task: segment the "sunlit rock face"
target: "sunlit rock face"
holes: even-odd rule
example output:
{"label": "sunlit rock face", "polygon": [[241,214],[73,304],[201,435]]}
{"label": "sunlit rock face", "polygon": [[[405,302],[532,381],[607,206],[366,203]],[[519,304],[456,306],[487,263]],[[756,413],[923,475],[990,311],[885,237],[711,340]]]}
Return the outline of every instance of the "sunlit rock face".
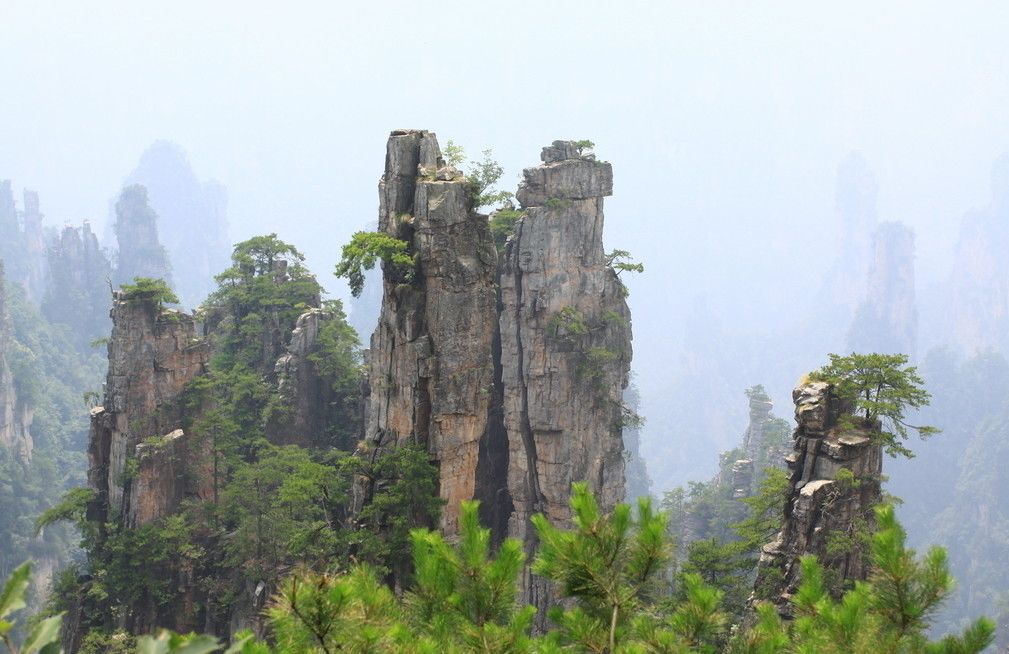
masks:
{"label": "sunlit rock face", "polygon": [[111,312],[113,327],[108,346],[109,366],[102,405],[92,410],[89,440],[89,484],[98,493],[90,511],[104,522],[110,514],[124,516],[130,526],[147,523],[172,512],[185,494],[208,498],[207,480],[201,475],[186,476],[172,473],[187,457],[194,462],[204,458],[197,452],[186,452],[187,440],[183,431],[181,409],[177,401],[186,384],[205,371],[210,351],[198,333],[196,321],[188,314],[160,308],[151,302],[131,303],[117,292]]}
{"label": "sunlit rock face", "polygon": [[127,178],[127,184],[141,184],[147,189],[151,208],[157,213],[160,241],[167,251],[171,263],[176,291],[185,306],[196,306],[214,289],[214,276],[227,267],[231,250],[227,219],[227,194],[223,185],[211,180],[202,180],[197,177],[184,151],[172,142],[161,140],[154,143],[144,151],[136,167]]}
{"label": "sunlit rock face", "polygon": [[969,355],[991,347],[1009,353],[1009,234],[1009,155],[1003,155],[994,165],[992,173],[992,199],[987,207],[968,212],[962,222],[954,258],[952,285],[953,341]]}
{"label": "sunlit rock face", "polygon": [[[848,426],[840,419],[848,410],[826,382],[813,382],[800,385],[793,392],[796,422],[793,451],[786,458],[790,474],[791,490],[786,502],[783,526],[776,539],[762,548],[755,588],[756,598],[774,601],[782,615],[791,616],[791,599],[800,582],[800,557],[813,554],[839,584],[846,580],[865,580],[869,574],[869,555],[854,535],[860,530],[870,529],[874,522],[873,507],[881,502],[882,452],[874,431]],[[838,547],[839,543],[851,539],[852,547]]]}
{"label": "sunlit rock face", "polygon": [[[497,325],[495,276],[497,260],[486,217],[473,212],[462,173],[444,164],[435,134],[425,131],[403,130],[392,133],[388,140],[385,171],[380,184],[379,230],[409,242],[417,262],[416,280],[406,284],[390,270],[385,271],[382,307],[378,325],[372,337],[368,364],[370,392],[365,435],[366,456],[375,456],[383,450],[408,442],[424,443],[439,467],[440,495],[446,501],[441,527],[454,533],[460,501],[479,497],[477,473],[482,445],[491,439],[491,409],[495,395],[494,374],[494,342]],[[367,502],[372,489],[366,484],[358,486],[358,505]]]}
{"label": "sunlit rock face", "polygon": [[0,259],[0,446],[8,450],[19,460],[26,463],[31,459],[34,443],[30,431],[33,420],[33,410],[23,399],[19,399],[9,358],[10,349],[13,345],[13,336],[6,304],[6,282],[3,261]]}
{"label": "sunlit rock face", "polygon": [[118,257],[116,269],[116,279],[119,284],[130,283],[137,277],[162,279],[172,285],[171,266],[165,249],[159,240],[158,217],[149,204],[147,191],[144,186],[135,184],[124,188],[115,206],[116,215],[115,230],[118,243]]}
{"label": "sunlit rock face", "polygon": [[[504,423],[507,433],[509,459],[507,485],[514,508],[508,523],[508,533],[532,547],[534,538],[528,518],[540,512],[558,524],[568,523],[571,483],[586,480],[605,511],[624,497],[624,465],[621,426],[622,391],[627,386],[631,352],[630,314],[622,285],[606,260],[603,248],[603,197],[612,194],[612,165],[581,154],[575,143],[558,141],[542,150],[542,165],[526,169],[517,196],[525,213],[506,247],[500,275],[501,301],[500,317]],[[543,580],[526,579],[524,600],[541,607],[548,601]]]}
{"label": "sunlit rock face", "polygon": [[848,350],[861,352],[900,353],[911,355],[915,354],[917,341],[917,311],[915,294],[914,233],[902,223],[882,223],[876,231],[865,297],[855,314],[848,338]]}
{"label": "sunlit rock face", "polygon": [[[482,500],[482,518],[498,539],[506,535],[521,539],[531,551],[535,541],[529,518],[540,511],[561,525],[568,522],[571,483],[586,480],[605,510],[624,498],[625,487],[622,430],[622,394],[627,385],[631,353],[630,317],[623,286],[603,254],[603,197],[612,194],[612,169],[573,142],[558,141],[543,150],[542,165],[527,169],[517,195],[522,212],[499,260],[486,217],[474,212],[464,176],[442,161],[434,133],[402,129],[390,135],[380,191],[379,230],[410,243],[417,265],[412,281],[388,266],[384,272],[382,308],[368,357],[369,400],[362,456],[373,457],[385,449],[416,441],[425,445],[439,469],[440,493],[446,504],[441,528],[450,535],[456,531],[459,502],[473,498]],[[524,599],[542,608],[551,597],[542,579],[523,579]],[[374,480],[360,480],[354,489],[357,508],[368,502]]]}

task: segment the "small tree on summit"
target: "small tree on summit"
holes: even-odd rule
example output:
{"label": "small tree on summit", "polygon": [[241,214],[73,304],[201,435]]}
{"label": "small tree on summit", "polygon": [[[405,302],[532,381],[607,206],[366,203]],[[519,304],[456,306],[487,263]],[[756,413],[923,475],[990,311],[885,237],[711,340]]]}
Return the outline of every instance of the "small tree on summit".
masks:
{"label": "small tree on summit", "polygon": [[145,304],[155,305],[160,308],[164,304],[179,304],[179,299],[165,280],[142,277],[136,277],[133,284],[123,284],[121,288],[124,298],[130,305]]}
{"label": "small tree on summit", "polygon": [[862,427],[871,428],[880,420],[881,428],[879,436],[884,450],[891,456],[901,455],[910,458],[914,454],[901,442],[907,439],[909,430],[916,431],[922,439],[940,431],[937,427],[926,425],[912,425],[907,422],[905,412],[908,408],[917,409],[929,404],[931,396],[914,366],[908,366],[908,356],[901,354],[852,354],[845,356],[830,354],[830,363],[810,375],[811,380],[831,383],[839,397],[852,403],[853,416],[843,416],[842,420],[860,422]]}

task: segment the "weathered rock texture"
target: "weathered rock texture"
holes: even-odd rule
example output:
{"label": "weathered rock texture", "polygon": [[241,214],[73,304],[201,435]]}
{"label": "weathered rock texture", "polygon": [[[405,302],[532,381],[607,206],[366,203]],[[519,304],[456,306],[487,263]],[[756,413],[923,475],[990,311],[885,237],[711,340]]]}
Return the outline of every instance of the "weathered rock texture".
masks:
{"label": "weathered rock texture", "polygon": [[917,330],[917,311],[915,298],[914,259],[914,232],[901,223],[882,223],[876,231],[865,299],[857,310],[848,339],[848,346],[851,351],[914,354],[916,348]]}
{"label": "weathered rock texture", "polygon": [[73,338],[80,349],[88,348],[92,341],[109,333],[109,312],[111,297],[109,284],[112,274],[111,265],[89,224],[86,220],[80,228],[67,225],[58,236],[52,239],[47,249],[49,265],[49,276],[46,293],[42,305],[43,312],[50,321],[70,326]]}
{"label": "weathered rock texture", "polygon": [[[394,131],[388,141],[385,172],[380,183],[379,230],[409,242],[417,262],[414,282],[405,284],[395,270],[385,269],[383,302],[378,326],[372,337],[368,367],[371,390],[365,436],[370,455],[409,441],[426,445],[439,467],[440,495],[446,500],[442,528],[454,532],[460,501],[477,497],[477,472],[482,444],[490,438],[494,375],[493,347],[496,328],[496,250],[484,216],[474,213],[463,176],[443,162],[435,135],[429,131]],[[367,502],[368,487],[360,490],[358,502]]]}
{"label": "weathered rock texture", "polygon": [[215,181],[199,179],[193,170],[184,151],[175,143],[161,140],[154,143],[144,151],[136,167],[127,178],[127,184],[141,184],[148,190],[150,205],[157,215],[160,236],[170,258],[177,293],[186,306],[196,306],[214,289],[214,276],[228,266],[231,249],[227,220],[227,194],[225,188]]}
{"label": "weathered rock texture", "polygon": [[[582,155],[572,142],[557,142],[543,150],[541,166],[526,169],[517,196],[526,214],[515,224],[515,233],[507,245],[500,277],[501,299],[500,329],[504,419],[509,449],[507,484],[514,508],[508,523],[508,534],[524,541],[531,550],[535,538],[528,519],[540,511],[557,524],[568,523],[571,483],[586,480],[605,511],[624,497],[624,468],[621,418],[622,392],[627,385],[631,353],[630,315],[623,286],[607,263],[603,248],[603,197],[612,194],[612,170],[610,164]],[[525,600],[542,607],[547,600],[543,580],[531,579],[525,585]]]}
{"label": "weathered rock texture", "polygon": [[26,462],[32,457],[33,441],[30,430],[33,419],[33,409],[18,397],[15,381],[8,357],[8,353],[13,344],[13,338],[6,303],[6,283],[3,262],[0,260],[0,445],[10,451],[20,460]]}
{"label": "weathered rock texture", "polygon": [[[277,358],[274,368],[278,391],[286,409],[266,424],[268,440],[277,445],[295,444],[305,447],[337,447],[343,450],[351,450],[354,444],[332,433],[337,422],[346,421],[346,415],[353,412],[346,404],[346,399],[335,390],[331,381],[320,370],[317,360],[320,332],[333,316],[324,309],[314,308],[299,316],[284,353]],[[359,427],[361,422],[354,422],[354,427]]]}
{"label": "weathered rock texture", "polygon": [[[390,135],[380,193],[379,230],[408,242],[417,264],[413,279],[388,265],[384,271],[383,303],[368,358],[370,394],[363,454],[369,456],[407,442],[423,443],[439,467],[440,494],[446,501],[442,527],[448,534],[455,531],[459,502],[472,498],[483,499],[484,519],[499,538],[505,535],[521,538],[531,550],[535,542],[529,519],[537,511],[562,524],[568,521],[571,483],[586,480],[606,510],[624,497],[624,450],[622,436],[622,394],[627,385],[631,351],[630,317],[623,287],[602,251],[603,197],[612,194],[612,166],[583,153],[575,143],[558,141],[543,150],[543,165],[526,170],[517,196],[523,211],[499,265],[486,217],[474,213],[465,178],[442,161],[434,133],[403,130]],[[524,598],[542,608],[550,599],[544,581],[525,578]],[[369,481],[357,486],[355,502],[359,507],[369,500]]]}
{"label": "weathered rock texture", "polygon": [[166,251],[160,242],[158,232],[158,216],[150,206],[146,188],[138,183],[124,188],[116,204],[116,219],[114,227],[118,243],[118,256],[115,279],[117,284],[130,283],[137,277],[163,279],[171,285],[172,281],[171,268]]}
{"label": "weathered rock texture", "polygon": [[92,410],[92,423],[89,438],[89,484],[98,494],[91,508],[92,518],[105,522],[109,517],[120,516],[130,526],[147,523],[172,512],[185,495],[208,497],[206,476],[198,474],[180,475],[180,463],[190,457],[195,461],[207,461],[210,457],[201,457],[198,444],[190,443],[182,431],[183,419],[179,398],[186,384],[205,371],[209,353],[192,316],[172,310],[162,310],[151,303],[132,303],[116,292],[111,313],[113,328],[108,347],[109,365],[103,405]]}
{"label": "weathered rock texture", "polygon": [[[870,529],[874,521],[873,507],[881,501],[880,477],[882,466],[882,452],[871,431],[839,425],[839,417],[846,413],[846,407],[833,393],[830,385],[822,381],[802,384],[793,391],[796,421],[793,452],[786,458],[790,470],[791,491],[786,503],[783,527],[773,542],[762,547],[755,588],[757,598],[773,601],[783,616],[790,616],[791,605],[789,601],[800,581],[800,557],[809,554],[815,555],[833,579],[835,591],[846,580],[865,580],[869,572],[869,555],[853,536],[857,530]],[[839,543],[850,538],[855,544],[848,548],[828,547],[831,542]]]}

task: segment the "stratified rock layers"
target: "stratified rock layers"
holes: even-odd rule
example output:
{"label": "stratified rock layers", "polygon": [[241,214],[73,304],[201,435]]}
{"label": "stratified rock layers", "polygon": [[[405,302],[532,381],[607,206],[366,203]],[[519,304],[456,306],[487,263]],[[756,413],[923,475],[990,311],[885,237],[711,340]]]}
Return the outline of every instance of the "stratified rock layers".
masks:
{"label": "stratified rock layers", "polygon": [[439,466],[440,494],[446,501],[441,527],[454,532],[460,501],[475,498],[480,445],[489,432],[491,406],[494,393],[493,343],[496,329],[496,252],[485,217],[473,212],[464,177],[454,169],[444,165],[435,135],[427,131],[394,131],[388,141],[385,172],[380,183],[379,230],[409,242],[416,261],[416,278],[408,284],[387,266],[384,277],[384,295],[379,324],[372,337],[368,368],[371,392],[366,425],[366,441],[371,455],[406,442],[425,444]]}
{"label": "stratified rock layers", "polygon": [[774,541],[762,548],[756,584],[758,598],[772,600],[783,615],[790,616],[790,600],[800,581],[800,557],[813,554],[839,585],[846,580],[865,580],[869,572],[869,558],[857,535],[858,530],[871,529],[874,520],[873,509],[881,500],[882,451],[872,431],[848,426],[838,419],[847,411],[828,383],[815,382],[802,385],[793,390],[797,427],[795,431],[793,452],[786,458],[790,471],[791,491],[786,503],[783,527]]}
{"label": "stratified rock layers", "polygon": [[504,421],[509,443],[508,489],[515,507],[508,524],[508,534],[532,543],[529,518],[538,511],[561,525],[568,521],[571,483],[586,480],[604,509],[612,508],[624,495],[624,467],[621,422],[622,393],[627,384],[631,353],[630,317],[623,286],[607,263],[603,248],[603,197],[612,194],[612,166],[581,154],[572,142],[556,142],[542,151],[543,165],[526,170],[517,196],[525,212],[506,248],[501,275],[501,361],[504,396]]}
{"label": "stratified rock layers", "polygon": [[[522,539],[530,549],[535,544],[529,518],[540,511],[561,525],[568,521],[571,483],[586,480],[606,510],[624,497],[624,450],[621,434],[622,394],[627,385],[631,353],[629,312],[623,287],[602,250],[603,197],[612,194],[612,166],[583,153],[575,143],[558,141],[543,150],[543,165],[526,170],[517,196],[523,209],[499,266],[486,217],[474,212],[468,180],[442,161],[434,133],[407,130],[393,132],[388,143],[385,172],[380,185],[380,231],[408,242],[416,262],[412,280],[402,270],[385,265],[383,305],[368,357],[370,393],[364,453],[369,456],[407,442],[424,443],[439,468],[440,494],[446,502],[441,529],[454,533],[461,500],[483,499],[484,517],[499,539],[505,535]],[[543,607],[546,596],[526,580],[526,599]],[[357,487],[357,507],[369,501],[369,481]]]}
{"label": "stratified rock layers", "polygon": [[89,438],[89,484],[98,494],[92,505],[92,517],[106,522],[108,512],[117,512],[130,527],[146,523],[173,512],[184,495],[209,496],[205,476],[173,474],[190,457],[196,470],[198,461],[209,462],[210,454],[185,451],[189,446],[182,428],[181,408],[177,401],[186,384],[205,371],[209,353],[206,343],[198,337],[195,320],[187,314],[160,308],[149,302],[130,302],[117,291],[111,313],[113,328],[109,346],[109,365],[103,405],[92,410],[92,423]]}

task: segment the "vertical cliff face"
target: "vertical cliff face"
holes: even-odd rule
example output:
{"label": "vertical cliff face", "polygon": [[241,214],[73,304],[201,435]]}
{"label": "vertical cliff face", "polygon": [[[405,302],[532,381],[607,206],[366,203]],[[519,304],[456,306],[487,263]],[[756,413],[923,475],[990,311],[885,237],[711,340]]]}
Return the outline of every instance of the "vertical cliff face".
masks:
{"label": "vertical cliff face", "polygon": [[[501,303],[500,323],[504,421],[509,447],[507,484],[514,508],[508,523],[508,535],[524,540],[530,549],[535,539],[528,518],[540,511],[559,525],[569,521],[570,486],[574,482],[587,481],[605,511],[624,498],[624,464],[621,431],[621,394],[627,384],[631,353],[630,317],[622,284],[607,263],[603,248],[603,197],[612,194],[612,166],[581,154],[575,143],[558,141],[542,151],[541,166],[525,169],[517,197],[526,215],[517,221],[514,235],[508,242],[500,275]],[[533,578],[525,581],[526,600],[539,607],[548,601],[543,581]]]}
{"label": "vertical cliff face", "polygon": [[917,311],[915,299],[914,260],[914,233],[902,223],[882,223],[876,231],[865,299],[857,310],[848,338],[848,346],[852,351],[914,354],[917,336]]}
{"label": "vertical cliff face", "polygon": [[208,461],[210,457],[195,451],[182,430],[182,414],[177,401],[186,384],[204,371],[209,355],[206,343],[200,338],[193,317],[176,311],[160,309],[150,302],[131,302],[117,292],[111,313],[113,328],[109,346],[109,365],[103,405],[92,410],[91,432],[89,436],[89,484],[98,494],[91,511],[93,517],[105,521],[111,514],[121,516],[129,526],[144,524],[172,512],[184,495],[207,496],[206,479],[200,474],[182,476],[178,474],[184,461]]}
{"label": "vertical cliff face", "polygon": [[[567,521],[571,482],[587,480],[605,508],[624,497],[624,452],[621,434],[622,393],[627,384],[630,356],[630,318],[623,287],[604,256],[602,198],[612,193],[612,167],[582,153],[576,143],[559,141],[543,150],[543,165],[526,170],[518,195],[522,211],[499,268],[486,217],[473,213],[464,177],[442,162],[434,134],[421,131],[397,131],[390,136],[380,192],[380,230],[409,242],[417,264],[415,278],[407,282],[397,270],[385,269],[383,304],[368,359],[370,394],[366,432],[368,454],[411,441],[425,444],[439,465],[441,494],[446,501],[443,529],[453,532],[459,501],[476,497],[485,500],[485,519],[501,532],[532,542],[529,517],[539,511],[562,523]],[[358,488],[358,503],[367,502],[368,487]]]}
{"label": "vertical cliff face", "polygon": [[70,326],[77,345],[82,349],[94,340],[107,334],[109,330],[109,315],[110,293],[108,282],[112,275],[111,266],[89,224],[86,220],[80,228],[65,226],[59,236],[52,239],[47,249],[49,268],[48,284],[42,305],[43,312],[50,321]]}
{"label": "vertical cliff face", "polygon": [[33,441],[30,430],[33,419],[32,409],[19,399],[8,354],[13,344],[13,337],[6,304],[6,282],[3,261],[0,259],[0,445],[10,451],[21,461],[26,462],[32,457]]}
{"label": "vertical cliff face", "polygon": [[443,162],[435,135],[427,131],[394,131],[388,141],[385,172],[380,183],[379,230],[409,242],[417,264],[416,279],[406,283],[392,270],[385,270],[383,303],[378,326],[372,337],[368,365],[371,390],[366,428],[366,442],[372,454],[408,441],[425,444],[439,465],[440,494],[446,501],[442,528],[454,531],[460,501],[475,497],[481,444],[490,429],[490,412],[494,389],[493,345],[496,323],[495,248],[484,217],[473,212],[463,175]]}
{"label": "vertical cliff face", "polygon": [[159,239],[158,230],[158,216],[149,205],[147,191],[144,186],[135,184],[124,188],[116,204],[116,214],[115,231],[119,248],[115,279],[118,284],[131,283],[135,277],[160,278],[171,284],[171,269],[166,252]]}
{"label": "vertical cliff face", "polygon": [[839,418],[847,410],[834,394],[830,385],[823,382],[802,384],[793,391],[797,427],[793,435],[794,447],[786,459],[790,472],[791,492],[786,502],[784,526],[774,541],[762,548],[756,584],[756,597],[773,601],[783,615],[790,615],[791,607],[789,600],[800,582],[800,556],[814,554],[833,580],[835,590],[845,580],[865,580],[869,571],[869,556],[857,536],[858,531],[871,528],[873,520],[873,507],[881,501],[880,477],[882,468],[882,452],[870,431],[840,425]]}
{"label": "vertical cliff face", "polygon": [[[266,432],[270,442],[280,445],[295,444],[304,447],[334,447],[346,451],[351,450],[359,436],[360,420],[348,420],[347,415],[355,412],[347,405],[349,399],[346,393],[341,393],[321,368],[320,335],[335,317],[327,309],[313,308],[299,316],[283,354],[277,358],[274,368],[278,392],[285,409],[267,421]],[[340,425],[340,433],[333,433],[336,425]]]}

